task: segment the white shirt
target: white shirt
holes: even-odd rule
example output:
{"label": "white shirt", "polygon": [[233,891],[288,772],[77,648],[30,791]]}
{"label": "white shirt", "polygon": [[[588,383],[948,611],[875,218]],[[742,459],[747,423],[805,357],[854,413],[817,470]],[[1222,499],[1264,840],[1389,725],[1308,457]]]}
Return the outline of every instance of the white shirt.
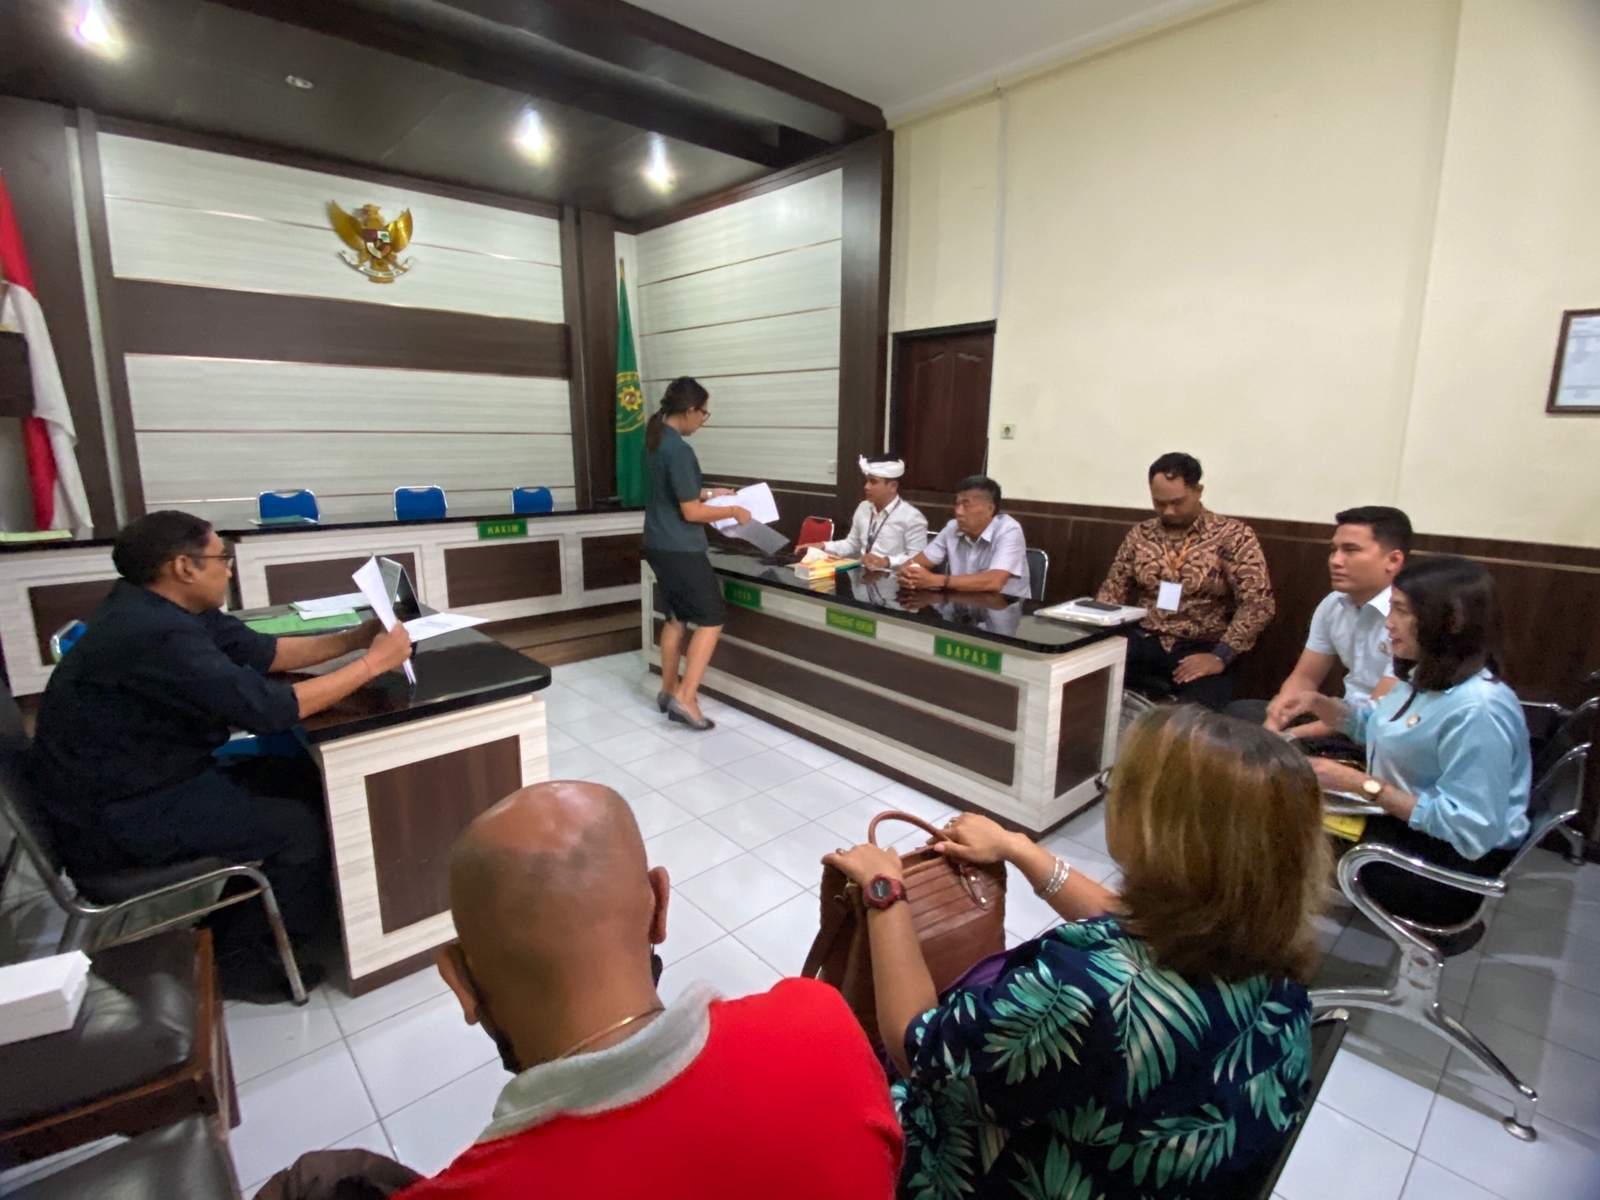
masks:
{"label": "white shirt", "polygon": [[998,591],[1009,596],[1028,598],[1031,593],[1024,531],[1018,522],[1007,514],[998,513],[975,540],[962,534],[953,518],[922,551],[935,567],[946,564],[941,572],[953,575],[970,575],[992,570],[1005,570],[1011,576]]}
{"label": "white shirt", "polygon": [[1320,602],[1312,617],[1306,648],[1317,653],[1335,655],[1346,668],[1344,701],[1352,705],[1367,701],[1381,679],[1394,673],[1392,655],[1385,627],[1385,621],[1390,609],[1391,589],[1387,588],[1358,609],[1347,594],[1332,592]]}
{"label": "white shirt", "polygon": [[829,554],[859,558],[869,552],[886,557],[891,568],[898,568],[924,549],[928,540],[928,524],[924,515],[915,507],[896,496],[881,513],[870,501],[863,500],[855,511],[847,538],[825,542],[823,548]]}

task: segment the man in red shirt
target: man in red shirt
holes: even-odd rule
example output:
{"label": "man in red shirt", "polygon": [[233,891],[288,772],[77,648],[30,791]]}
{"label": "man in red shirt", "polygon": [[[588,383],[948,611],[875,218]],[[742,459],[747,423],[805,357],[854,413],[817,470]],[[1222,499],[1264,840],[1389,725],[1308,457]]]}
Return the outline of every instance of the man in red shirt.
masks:
{"label": "man in red shirt", "polygon": [[650,869],[632,811],[615,791],[591,783],[559,782],[523,788],[478,817],[463,835],[451,859],[451,903],[459,941],[438,952],[439,970],[458,998],[468,1022],[484,1025],[515,1077],[505,1086],[482,1137],[439,1175],[405,1190],[406,1200],[582,1197],[586,1200],[739,1197],[885,1200],[892,1196],[903,1144],[882,1070],[838,992],[812,980],[789,979],[760,995],[723,1001],[705,984],[693,985],[668,1007],[658,999],[651,967],[652,945],[664,941],[670,884],[664,868]]}

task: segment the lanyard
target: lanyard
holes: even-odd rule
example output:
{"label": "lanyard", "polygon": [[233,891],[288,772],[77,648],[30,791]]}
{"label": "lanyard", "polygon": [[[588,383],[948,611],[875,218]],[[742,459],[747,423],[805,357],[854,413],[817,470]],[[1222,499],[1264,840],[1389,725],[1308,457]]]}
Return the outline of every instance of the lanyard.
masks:
{"label": "lanyard", "polygon": [[892,514],[901,502],[901,498],[897,496],[894,502],[885,510],[875,527],[869,518],[869,537],[863,551],[864,555],[871,552],[878,537],[886,526]]}
{"label": "lanyard", "polygon": [[1195,536],[1195,529],[1192,527],[1185,535],[1176,553],[1168,543],[1163,549],[1164,574],[1173,582],[1181,582],[1181,572],[1186,560],[1192,541]]}

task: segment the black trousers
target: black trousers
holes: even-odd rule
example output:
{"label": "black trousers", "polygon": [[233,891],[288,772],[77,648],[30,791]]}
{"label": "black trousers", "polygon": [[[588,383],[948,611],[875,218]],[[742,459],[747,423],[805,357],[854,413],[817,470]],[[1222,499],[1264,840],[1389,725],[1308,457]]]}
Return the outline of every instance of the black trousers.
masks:
{"label": "black trousers", "polygon": [[1155,699],[1174,698],[1180,702],[1195,703],[1219,713],[1232,699],[1234,684],[1231,664],[1220,674],[1204,677],[1183,685],[1173,683],[1173,674],[1182,659],[1193,654],[1214,652],[1217,643],[1193,640],[1178,640],[1170,652],[1165,649],[1158,637],[1137,627],[1125,631],[1128,647],[1125,669],[1125,686]]}
{"label": "black trousers", "polygon": [[[102,808],[105,838],[134,866],[163,866],[205,856],[217,856],[236,862],[259,862],[274,890],[288,932],[299,941],[311,936],[327,919],[332,910],[331,864],[320,774],[309,756],[304,755],[245,757],[229,760],[193,780]],[[230,947],[259,937],[268,930],[261,903],[248,900],[221,911],[215,923],[218,939]]]}
{"label": "black trousers", "polygon": [[[1391,914],[1430,925],[1449,926],[1468,920],[1477,910],[1482,898],[1473,893],[1423,879],[1400,868],[1375,863],[1362,870],[1361,879],[1372,898]],[[1382,843],[1438,866],[1485,877],[1496,877],[1507,868],[1515,853],[1513,849],[1495,849],[1477,859],[1466,859],[1447,842],[1412,828],[1397,817],[1385,815],[1368,817],[1361,843]]]}

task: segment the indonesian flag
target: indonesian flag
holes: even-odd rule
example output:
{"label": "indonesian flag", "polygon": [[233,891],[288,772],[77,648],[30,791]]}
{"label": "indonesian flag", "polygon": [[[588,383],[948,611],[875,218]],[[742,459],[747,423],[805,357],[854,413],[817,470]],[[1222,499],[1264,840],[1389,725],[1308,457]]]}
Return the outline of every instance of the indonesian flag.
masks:
{"label": "indonesian flag", "polygon": [[92,531],[87,500],[75,457],[76,433],[43,312],[38,302],[21,235],[4,181],[0,176],[0,294],[0,330],[22,333],[28,349],[34,403],[33,416],[24,419],[23,436],[37,530],[71,528],[78,536],[89,536]]}

